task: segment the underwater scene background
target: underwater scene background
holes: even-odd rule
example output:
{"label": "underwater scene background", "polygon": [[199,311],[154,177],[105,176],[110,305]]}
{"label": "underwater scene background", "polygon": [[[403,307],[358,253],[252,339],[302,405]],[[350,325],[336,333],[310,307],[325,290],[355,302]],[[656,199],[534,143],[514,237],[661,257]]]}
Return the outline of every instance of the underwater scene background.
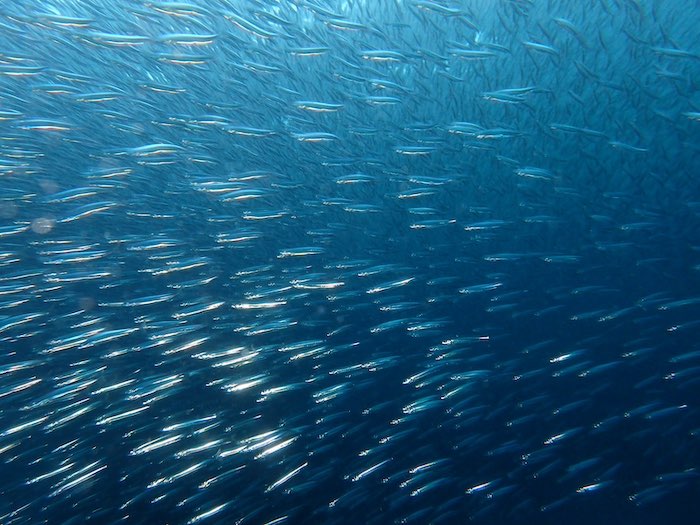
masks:
{"label": "underwater scene background", "polygon": [[616,524],[693,523],[700,509],[700,94],[700,13],[696,0],[473,0],[289,1],[4,0],[0,8],[0,523],[296,524],[301,523],[451,524],[473,523]]}

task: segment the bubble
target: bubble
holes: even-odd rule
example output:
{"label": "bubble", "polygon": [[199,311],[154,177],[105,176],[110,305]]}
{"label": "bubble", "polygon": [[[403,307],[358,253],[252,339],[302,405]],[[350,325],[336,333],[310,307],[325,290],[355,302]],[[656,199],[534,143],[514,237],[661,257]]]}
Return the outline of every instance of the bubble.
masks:
{"label": "bubble", "polygon": [[7,219],[13,218],[17,215],[18,209],[17,205],[12,202],[0,202],[0,218]]}
{"label": "bubble", "polygon": [[47,217],[41,217],[32,221],[31,228],[35,233],[40,234],[46,234],[50,232],[53,228],[56,222],[55,219]]}
{"label": "bubble", "polygon": [[55,193],[59,191],[60,187],[56,181],[50,180],[42,180],[39,184],[44,193],[49,194]]}
{"label": "bubble", "polygon": [[97,303],[95,299],[91,297],[84,296],[79,299],[79,305],[82,310],[88,311],[92,310],[96,307]]}

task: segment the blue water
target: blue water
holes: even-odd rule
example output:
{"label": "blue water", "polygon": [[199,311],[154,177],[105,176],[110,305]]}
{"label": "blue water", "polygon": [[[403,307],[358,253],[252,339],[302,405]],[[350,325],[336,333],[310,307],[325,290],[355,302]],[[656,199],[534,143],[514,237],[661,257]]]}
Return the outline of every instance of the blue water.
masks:
{"label": "blue water", "polygon": [[696,2],[480,0],[474,1],[110,1],[16,0],[0,10],[0,523],[296,524],[300,523],[452,524],[475,523],[693,523],[700,486],[700,195],[698,182],[700,139],[700,45]]}

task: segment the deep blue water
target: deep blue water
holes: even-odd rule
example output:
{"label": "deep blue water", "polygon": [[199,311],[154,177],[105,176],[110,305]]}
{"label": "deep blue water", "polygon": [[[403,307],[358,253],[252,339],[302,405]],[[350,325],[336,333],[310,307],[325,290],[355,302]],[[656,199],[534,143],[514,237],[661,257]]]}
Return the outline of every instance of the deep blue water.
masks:
{"label": "deep blue water", "polygon": [[299,524],[303,523],[449,524],[480,523],[657,524],[694,523],[700,487],[700,186],[700,50],[697,2],[614,0],[540,2],[535,0],[298,2],[211,0],[186,2],[17,0],[0,6],[0,523]]}

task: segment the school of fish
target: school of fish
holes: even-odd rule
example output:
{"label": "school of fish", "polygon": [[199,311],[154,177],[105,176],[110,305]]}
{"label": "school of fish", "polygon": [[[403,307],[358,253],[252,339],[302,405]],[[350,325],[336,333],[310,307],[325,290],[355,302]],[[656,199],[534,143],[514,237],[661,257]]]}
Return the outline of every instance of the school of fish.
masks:
{"label": "school of fish", "polygon": [[0,524],[310,524],[691,523],[700,509],[700,86],[700,15],[695,0],[285,0],[6,0],[0,10]]}

